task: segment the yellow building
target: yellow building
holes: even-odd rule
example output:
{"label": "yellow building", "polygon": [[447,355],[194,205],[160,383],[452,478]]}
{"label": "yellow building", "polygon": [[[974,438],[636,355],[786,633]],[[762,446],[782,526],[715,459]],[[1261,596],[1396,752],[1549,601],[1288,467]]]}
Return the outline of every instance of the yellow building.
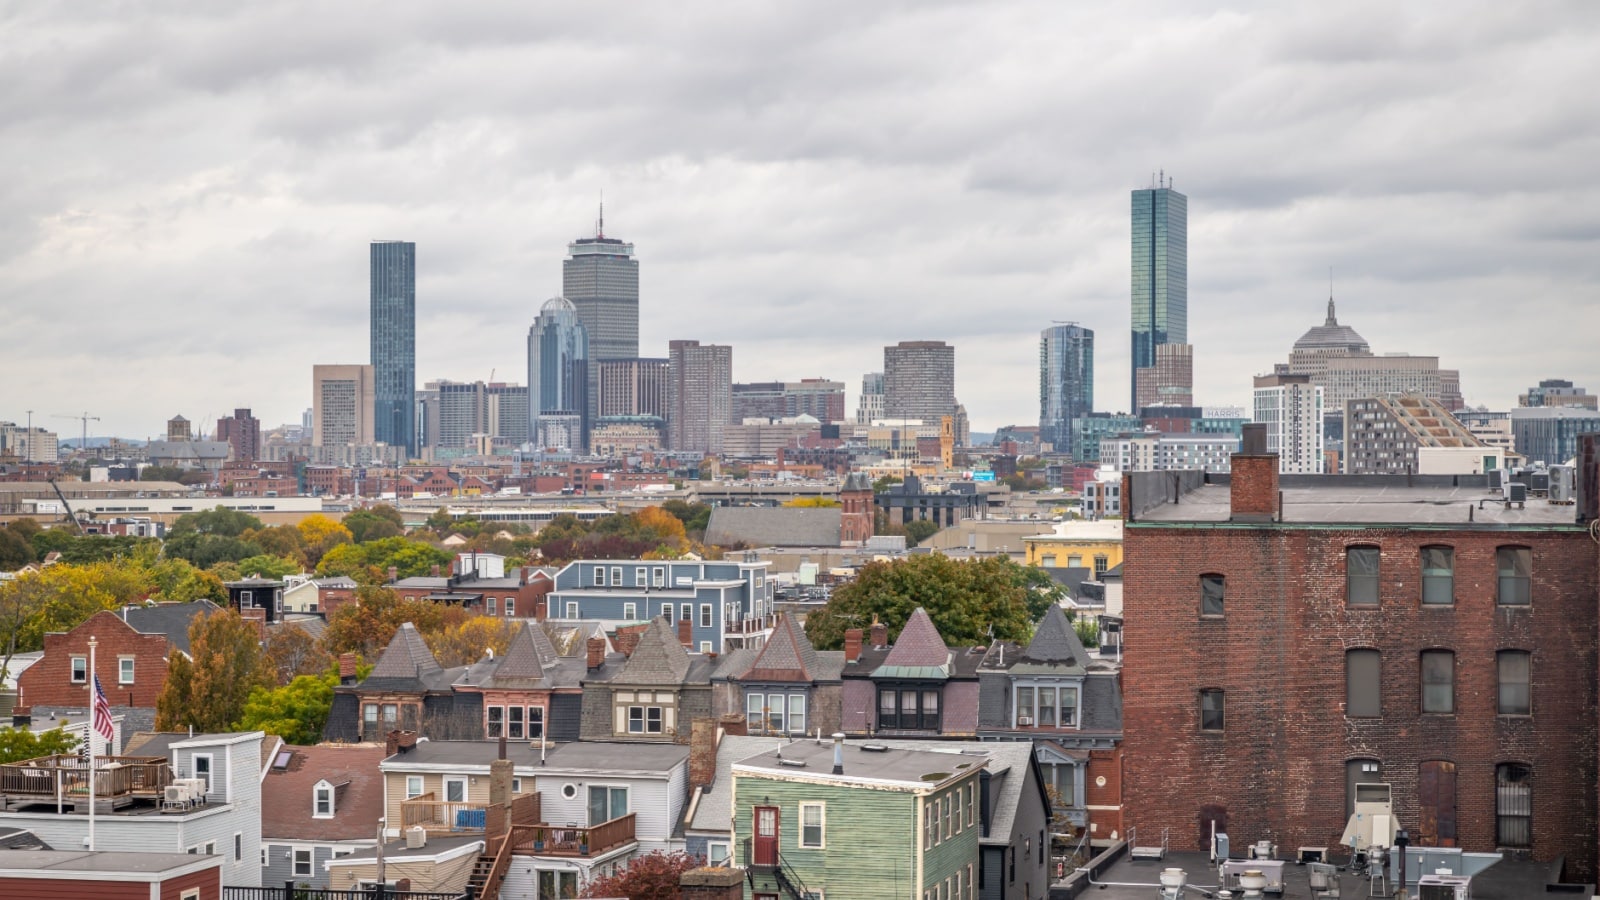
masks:
{"label": "yellow building", "polygon": [[1057,524],[1052,532],[1023,538],[1027,565],[1049,568],[1060,567],[1078,567],[1092,569],[1096,577],[1123,562],[1123,522],[1119,519],[1097,521],[1069,520]]}

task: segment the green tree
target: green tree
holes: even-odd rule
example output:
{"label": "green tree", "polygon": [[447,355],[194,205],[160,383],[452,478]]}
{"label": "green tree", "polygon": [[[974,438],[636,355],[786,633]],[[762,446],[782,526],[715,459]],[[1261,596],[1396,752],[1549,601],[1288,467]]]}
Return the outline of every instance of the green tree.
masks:
{"label": "green tree", "polygon": [[887,489],[890,485],[903,483],[903,478],[895,475],[883,475],[873,481],[873,489],[874,493],[880,493]]}
{"label": "green tree", "polygon": [[230,537],[240,537],[246,530],[261,530],[265,526],[261,520],[244,512],[219,506],[212,509],[183,515],[175,521],[169,531],[169,538],[187,533],[212,534]]}
{"label": "green tree", "polygon": [[298,566],[304,560],[305,546],[301,532],[294,526],[283,525],[247,531],[240,536],[241,540],[256,544],[261,547],[266,554],[294,560]]}
{"label": "green tree", "polygon": [[233,726],[236,731],[261,731],[281,737],[288,743],[307,745],[320,742],[339,679],[337,671],[318,675],[302,675],[294,678],[289,684],[279,687],[257,687],[249,695],[239,719]]}
{"label": "green tree", "polygon": [[1084,617],[1082,618],[1074,618],[1073,623],[1074,630],[1083,645],[1088,648],[1098,647],[1100,630],[1098,619]]}
{"label": "green tree", "polygon": [[165,551],[168,556],[186,560],[198,568],[208,569],[220,563],[239,561],[265,553],[259,545],[236,537],[213,533],[187,532],[174,536],[170,534],[165,544]]}
{"label": "green tree", "polygon": [[396,508],[387,504],[378,504],[371,507],[351,512],[343,518],[342,523],[350,532],[357,543],[364,543],[374,540],[397,537],[403,535],[405,530],[402,516]]}
{"label": "green tree", "polygon": [[699,865],[699,858],[680,852],[668,854],[661,851],[654,852],[636,857],[627,863],[625,868],[591,880],[584,889],[582,896],[586,898],[608,898],[625,897],[631,900],[676,900],[681,894],[680,882],[683,874]]}
{"label": "green tree", "polygon": [[242,715],[245,704],[254,688],[275,686],[276,679],[259,641],[257,628],[230,609],[197,618],[189,629],[190,657],[173,653],[165,687],[158,698],[156,728],[163,731],[176,731],[192,727],[200,732],[226,732]]}
{"label": "green tree", "polygon": [[905,523],[904,528],[907,539],[908,546],[917,546],[940,530],[939,524],[931,520],[913,520]]}
{"label": "green tree", "polygon": [[334,547],[323,557],[317,568],[317,574],[326,577],[343,575],[369,582],[376,582],[384,578],[386,570],[391,567],[396,568],[401,578],[428,574],[434,565],[445,566],[454,558],[452,553],[425,543],[400,537],[387,537],[364,543],[342,544]]}
{"label": "green tree", "polygon": [[671,499],[662,504],[662,509],[676,517],[682,522],[687,533],[702,536],[708,525],[712,509],[709,505],[701,503],[691,503],[678,499]]}
{"label": "green tree", "polygon": [[240,560],[237,564],[241,573],[247,577],[254,575],[267,579],[278,580],[288,575],[301,572],[303,568],[299,562],[286,557],[263,554]]}
{"label": "green tree", "polygon": [[0,571],[10,572],[21,568],[35,561],[36,557],[32,546],[26,537],[8,527],[0,529]]}
{"label": "green tree", "polygon": [[[824,608],[806,617],[807,635],[818,649],[841,649],[845,629],[865,626],[875,618],[887,625],[893,639],[916,608],[923,607],[950,646],[984,644],[992,638],[1025,642],[1049,605],[1058,599],[1059,591],[1038,581],[1028,568],[1003,557],[955,560],[936,552],[887,562],[875,561],[863,567],[854,581],[836,590]],[[1048,582],[1050,577],[1041,570],[1034,570]]]}
{"label": "green tree", "polygon": [[79,742],[77,738],[67,734],[61,727],[42,732],[35,732],[25,728],[12,728],[0,729],[0,764],[16,762],[59,754],[70,753]]}

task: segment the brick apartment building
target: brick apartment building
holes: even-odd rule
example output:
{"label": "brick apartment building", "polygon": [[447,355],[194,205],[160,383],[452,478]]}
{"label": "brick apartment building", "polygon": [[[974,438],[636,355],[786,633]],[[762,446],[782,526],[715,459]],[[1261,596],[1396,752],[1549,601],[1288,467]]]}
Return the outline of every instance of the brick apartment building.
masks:
{"label": "brick apartment building", "polygon": [[19,703],[31,707],[89,707],[88,641],[92,636],[97,642],[95,668],[110,705],[119,708],[154,708],[165,683],[171,653],[188,651],[188,629],[195,617],[218,610],[210,601],[130,607],[117,612],[100,611],[70,631],[45,634],[42,660],[18,675]]}
{"label": "brick apartment building", "polygon": [[1204,848],[1212,820],[1239,845],[1267,838],[1284,847],[1340,845],[1356,782],[1391,784],[1397,822],[1417,844],[1512,852],[1544,861],[1565,857],[1568,880],[1593,880],[1597,871],[1597,546],[1585,522],[1593,522],[1599,470],[1592,454],[1586,480],[1592,493],[1575,508],[1530,498],[1525,505],[1508,504],[1478,476],[1284,476],[1250,433],[1228,476],[1152,472],[1126,476],[1124,716],[1128,821],[1148,843],[1168,831],[1174,849]]}

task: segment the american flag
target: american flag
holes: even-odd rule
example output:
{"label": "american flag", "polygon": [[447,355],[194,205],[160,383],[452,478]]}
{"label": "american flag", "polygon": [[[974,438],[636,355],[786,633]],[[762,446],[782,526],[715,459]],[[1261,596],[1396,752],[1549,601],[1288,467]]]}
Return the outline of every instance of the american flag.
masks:
{"label": "american flag", "polygon": [[107,741],[113,740],[114,730],[111,710],[99,678],[95,674],[94,679],[94,689],[95,693],[92,716],[92,729]]}

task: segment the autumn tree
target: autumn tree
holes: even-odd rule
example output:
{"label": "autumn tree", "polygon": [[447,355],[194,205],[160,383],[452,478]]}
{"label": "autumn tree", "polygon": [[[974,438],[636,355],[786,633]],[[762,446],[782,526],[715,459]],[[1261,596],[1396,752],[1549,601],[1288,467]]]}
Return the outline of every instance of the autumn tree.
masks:
{"label": "autumn tree", "polygon": [[341,544],[332,548],[322,559],[317,568],[317,575],[325,577],[344,575],[363,582],[376,583],[384,579],[387,568],[394,567],[401,578],[428,574],[434,565],[445,566],[454,558],[450,552],[422,542],[399,537],[389,537],[363,543]]}
{"label": "autumn tree", "polygon": [[623,868],[611,874],[592,879],[585,888],[582,896],[586,898],[628,898],[632,900],[677,900],[681,894],[680,882],[684,873],[700,865],[698,858],[681,852],[668,854],[661,851],[654,851],[633,859]]}
{"label": "autumn tree", "polygon": [[662,504],[661,508],[680,520],[683,524],[687,533],[694,535],[703,535],[708,525],[712,509],[709,505],[701,503],[692,503],[678,499],[671,499]]}
{"label": "autumn tree", "polygon": [[836,499],[822,496],[814,496],[810,497],[797,497],[785,502],[782,506],[794,508],[833,508],[840,507],[841,503]]}
{"label": "autumn tree", "polygon": [[277,680],[261,646],[257,627],[231,610],[223,610],[207,616],[198,616],[189,628],[190,655],[173,654],[165,686],[157,702],[156,730],[177,731],[192,727],[198,731],[227,732],[241,716],[247,699],[256,687],[273,687]]}
{"label": "autumn tree", "polygon": [[300,531],[295,526],[281,525],[259,529],[249,530],[240,535],[241,540],[253,543],[262,548],[265,555],[284,558],[292,561],[295,567],[294,571],[299,571],[304,564],[305,546]]}
{"label": "autumn tree", "polygon": [[233,726],[236,731],[260,731],[281,737],[288,743],[308,745],[320,742],[339,679],[336,671],[317,675],[301,675],[282,687],[257,687],[248,696],[239,719]]}
{"label": "autumn tree", "polygon": [[1003,557],[955,560],[937,552],[889,561],[874,561],[861,568],[855,580],[835,590],[825,607],[806,618],[807,635],[818,649],[841,649],[846,628],[864,627],[875,618],[887,625],[892,640],[916,608],[923,607],[949,645],[985,644],[992,638],[1025,642],[1031,634],[1033,625],[1060,596],[1060,590],[1043,570],[1023,566]]}
{"label": "autumn tree", "polygon": [[296,526],[300,533],[306,564],[315,567],[327,552],[337,545],[353,542],[354,538],[349,528],[327,516],[320,514],[315,514],[305,518]]}
{"label": "autumn tree", "polygon": [[280,681],[286,683],[299,676],[320,674],[334,662],[313,637],[302,628],[291,626],[282,626],[274,629],[269,636],[265,648],[266,657]]}
{"label": "autumn tree", "polygon": [[354,652],[368,659],[375,659],[392,639],[402,623],[410,621],[425,638],[476,616],[458,606],[442,604],[434,601],[401,599],[394,591],[381,586],[365,585],[357,589],[357,603],[343,603],[330,617],[322,638],[323,649],[334,657],[346,652]]}
{"label": "autumn tree", "polygon": [[488,650],[499,656],[504,655],[512,639],[522,625],[521,621],[488,616],[471,615],[459,621],[445,624],[437,631],[422,631],[422,637],[441,665],[445,668],[473,663],[483,658]]}

